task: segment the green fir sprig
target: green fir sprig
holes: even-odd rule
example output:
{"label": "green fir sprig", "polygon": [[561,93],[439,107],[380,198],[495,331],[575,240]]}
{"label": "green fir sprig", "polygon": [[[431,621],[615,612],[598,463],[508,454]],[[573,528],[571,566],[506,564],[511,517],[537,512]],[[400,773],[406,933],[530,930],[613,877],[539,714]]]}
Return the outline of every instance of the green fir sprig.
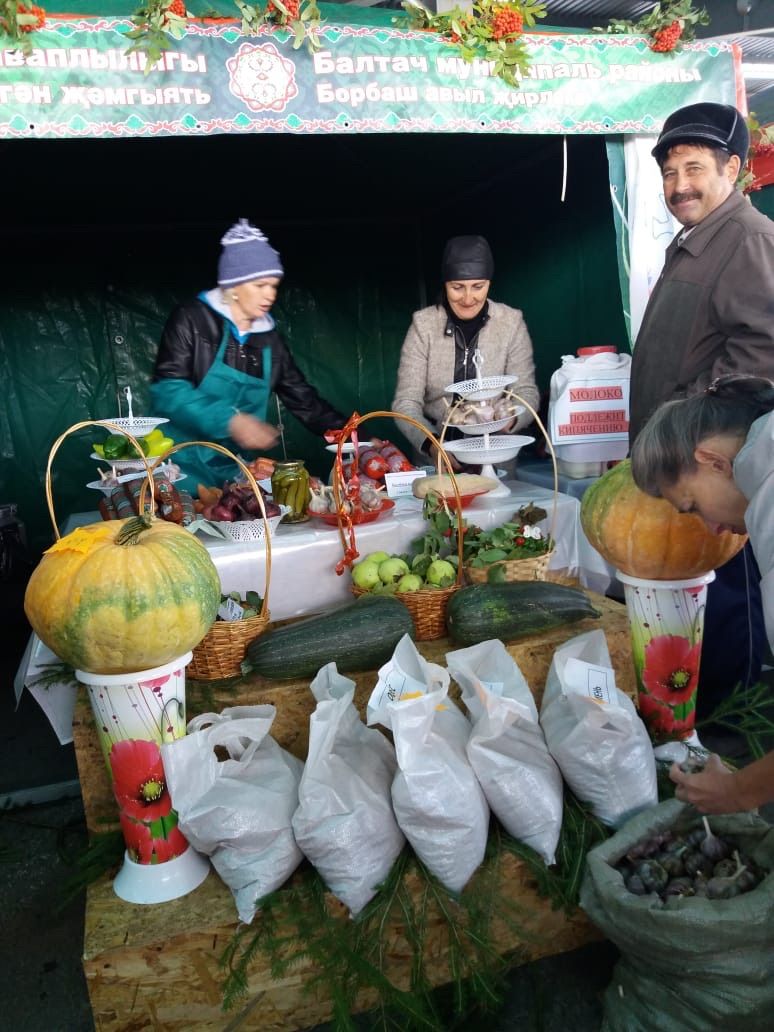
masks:
{"label": "green fir sprig", "polygon": [[[261,909],[252,926],[240,926],[220,959],[225,974],[224,1009],[231,1009],[248,997],[250,969],[258,954],[267,958],[273,978],[280,979],[303,960],[311,963],[312,971],[305,978],[305,993],[318,989],[334,1002],[333,1028],[338,1032],[353,1030],[352,1014],[358,994],[369,990],[377,999],[374,1027],[444,1032],[472,1011],[492,1011],[501,1001],[504,975],[509,962],[503,957],[495,935],[495,924],[506,927],[527,951],[541,936],[528,927],[522,906],[502,893],[502,861],[509,852],[526,864],[540,894],[548,898],[554,908],[571,913],[577,906],[587,851],[610,834],[568,791],[556,864],[549,869],[535,852],[508,836],[493,818],[484,861],[464,891],[456,895],[443,887],[407,846],[377,894],[356,920],[349,920],[330,898],[318,873],[305,864],[286,887],[261,901]],[[436,944],[439,920],[444,930],[447,995],[450,1013],[441,1013],[427,970],[429,928]],[[410,952],[408,987],[396,986],[390,978],[388,934],[397,921]]]}
{"label": "green fir sprig", "polygon": [[695,723],[699,733],[702,728],[710,725],[724,728],[743,737],[749,755],[756,759],[760,758],[774,746],[774,690],[771,685],[761,682],[746,688],[739,683],[726,699],[722,700],[708,717]]}

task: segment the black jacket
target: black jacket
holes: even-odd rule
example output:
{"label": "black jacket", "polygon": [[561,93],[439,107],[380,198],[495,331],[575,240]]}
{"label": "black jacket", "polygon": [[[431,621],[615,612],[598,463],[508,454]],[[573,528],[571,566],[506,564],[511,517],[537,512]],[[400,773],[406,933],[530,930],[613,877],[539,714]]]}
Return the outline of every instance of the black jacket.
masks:
{"label": "black jacket", "polygon": [[[272,350],[271,387],[290,412],[313,433],[322,434],[326,429],[342,427],[347,420],[335,409],[309,384],[296,364],[282,336],[274,329],[266,332],[251,334],[245,344],[240,344],[231,334],[223,360],[228,366],[260,378],[263,371],[263,349],[267,344]],[[212,365],[223,335],[225,320],[204,302],[197,299],[174,308],[165,326],[155,366],[153,381],[180,379],[199,385]]]}

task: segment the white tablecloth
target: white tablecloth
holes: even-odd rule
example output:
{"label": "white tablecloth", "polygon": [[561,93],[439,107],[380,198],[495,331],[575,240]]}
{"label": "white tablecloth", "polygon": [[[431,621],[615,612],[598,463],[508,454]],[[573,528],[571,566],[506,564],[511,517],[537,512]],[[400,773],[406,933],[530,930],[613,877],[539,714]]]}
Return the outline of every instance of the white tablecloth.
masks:
{"label": "white tablecloth", "polygon": [[[352,599],[349,573],[337,577],[334,568],[343,555],[338,530],[312,518],[302,525],[280,525],[272,540],[272,563],[269,604],[272,619],[279,620],[322,611]],[[607,590],[613,572],[587,541],[579,523],[580,501],[560,493],[557,498],[555,534],[556,547],[550,566],[577,576],[584,585],[602,594]],[[15,679],[16,699],[27,686],[44,710],[62,744],[72,740],[71,725],[77,685],[64,682],[44,687],[32,684],[46,664],[55,663],[57,658],[32,634]],[[409,551],[411,542],[422,534],[426,526],[421,514],[421,502],[412,497],[397,499],[395,508],[375,522],[356,528],[356,543],[361,556],[380,549],[395,554]],[[265,583],[265,549],[263,543],[228,543],[200,534],[219,572],[223,592],[255,590],[263,594]],[[510,519],[519,507],[531,501],[547,509],[550,517],[541,525],[547,530],[550,523],[553,493],[543,488],[522,482],[508,482],[511,493],[504,497],[479,496],[463,511],[466,521],[488,530]],[[64,525],[64,534],[78,526],[99,520],[97,513],[81,513],[71,516]]]}

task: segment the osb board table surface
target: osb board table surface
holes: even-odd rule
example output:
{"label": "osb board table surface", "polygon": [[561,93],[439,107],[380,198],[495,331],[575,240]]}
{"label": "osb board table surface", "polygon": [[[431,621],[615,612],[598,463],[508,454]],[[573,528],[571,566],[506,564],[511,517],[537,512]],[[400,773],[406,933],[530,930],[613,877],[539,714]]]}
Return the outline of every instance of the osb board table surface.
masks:
{"label": "osb board table surface", "polygon": [[[109,877],[91,885],[87,895],[84,946],[84,966],[97,1032],[199,1032],[237,1029],[279,1032],[308,1028],[330,1018],[333,1006],[320,989],[307,993],[311,962],[302,959],[279,982],[272,979],[267,960],[259,954],[251,964],[246,1001],[227,1014],[221,1009],[224,976],[218,963],[238,924],[231,894],[213,871],[198,889],[178,901],[147,907],[124,903],[114,895]],[[498,920],[492,934],[497,949],[517,964],[570,950],[601,937],[581,912],[568,917],[539,896],[528,869],[511,854],[503,854],[498,877],[502,899],[519,905],[519,927],[515,929]],[[189,684],[188,715],[236,704],[272,703],[278,708],[272,732],[281,745],[305,759],[308,744],[308,720],[315,704],[306,681],[274,682],[251,676],[230,687],[209,686],[204,694]],[[626,610],[619,603],[591,595],[602,619],[588,620],[513,642],[507,648],[522,670],[539,704],[553,653],[557,646],[575,635],[599,626],[604,629],[619,687],[632,695],[635,689]],[[88,703],[82,698],[76,713],[75,742],[89,826],[102,829],[101,817],[113,818],[116,812]],[[423,959],[432,985],[449,982],[447,927],[437,914],[429,914]],[[393,921],[387,928],[388,976],[398,988],[409,988],[411,954],[401,922]],[[362,714],[375,681],[375,671],[349,675],[357,684],[355,700]],[[442,662],[453,645],[443,639],[418,645],[428,660]],[[374,996],[365,993],[357,999],[356,1010],[364,1010],[376,1004]],[[349,920],[340,904],[329,896],[329,908]]]}
{"label": "osb board table surface", "polygon": [[[223,974],[218,960],[238,925],[231,895],[213,872],[199,888],[182,899],[152,907],[127,904],[116,898],[106,877],[89,889],[86,912],[84,966],[97,1032],[196,1032],[237,1029],[273,1032],[308,1028],[330,1018],[333,1004],[319,991],[305,992],[313,964],[303,958],[279,981],[272,978],[267,959],[259,952],[250,966],[247,997],[230,1012],[222,1011]],[[510,854],[502,855],[499,877],[501,895],[518,906],[518,929],[496,920],[492,929],[493,946],[518,964],[570,950],[601,937],[580,911],[569,918],[539,897],[524,865]],[[430,982],[436,986],[449,981],[447,926],[431,909],[425,927],[424,964]],[[410,989],[411,954],[402,922],[391,919],[385,935],[386,974],[397,988]],[[355,1010],[366,1010],[376,1004],[375,996],[365,992],[358,998]],[[328,906],[345,921],[349,920],[342,906],[331,896]],[[412,895],[419,895],[419,884],[408,875]]]}
{"label": "osb board table surface", "polygon": [[[251,675],[229,685],[187,685],[187,716],[189,720],[201,712],[216,711],[235,705],[272,704],[278,710],[270,733],[282,746],[304,761],[307,755],[309,719],[316,703],[308,687],[311,679],[277,681]],[[625,605],[587,591],[600,619],[588,619],[522,638],[507,645],[508,651],[518,664],[532,691],[539,708],[551,660],[557,647],[574,636],[596,628],[604,629],[618,688],[634,697],[637,691],[631,653],[629,626]],[[90,832],[103,831],[112,824],[117,828],[117,811],[88,700],[82,691],[76,705],[73,727],[73,735],[87,824]],[[346,674],[356,684],[355,703],[363,717],[376,679],[376,670]],[[416,644],[425,659],[444,665],[446,653],[458,647],[445,638]],[[451,695],[456,696],[453,684]]]}

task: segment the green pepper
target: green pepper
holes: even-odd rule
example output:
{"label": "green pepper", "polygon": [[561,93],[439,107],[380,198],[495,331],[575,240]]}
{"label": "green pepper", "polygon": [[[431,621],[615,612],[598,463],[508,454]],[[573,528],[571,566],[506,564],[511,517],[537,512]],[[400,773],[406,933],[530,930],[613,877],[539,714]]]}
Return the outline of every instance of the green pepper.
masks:
{"label": "green pepper", "polygon": [[112,434],[108,436],[103,445],[103,455],[106,460],[118,460],[124,457],[127,450],[128,439],[123,434]]}

